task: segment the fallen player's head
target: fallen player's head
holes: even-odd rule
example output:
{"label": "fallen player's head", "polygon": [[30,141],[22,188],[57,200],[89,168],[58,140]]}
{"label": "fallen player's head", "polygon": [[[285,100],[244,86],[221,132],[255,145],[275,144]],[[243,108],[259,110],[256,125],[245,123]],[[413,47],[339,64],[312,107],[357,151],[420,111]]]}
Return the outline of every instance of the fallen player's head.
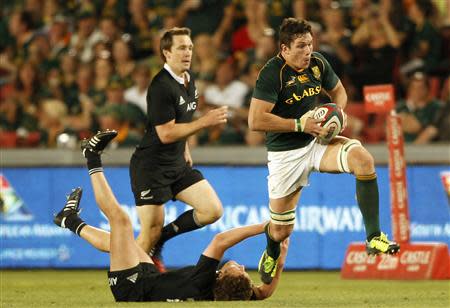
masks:
{"label": "fallen player's head", "polygon": [[253,292],[252,290],[253,284],[251,279],[249,275],[245,270],[244,266],[239,264],[234,261],[229,261],[225,263],[219,272],[218,276],[217,276],[214,288],[214,297],[216,301],[248,300],[250,300]]}

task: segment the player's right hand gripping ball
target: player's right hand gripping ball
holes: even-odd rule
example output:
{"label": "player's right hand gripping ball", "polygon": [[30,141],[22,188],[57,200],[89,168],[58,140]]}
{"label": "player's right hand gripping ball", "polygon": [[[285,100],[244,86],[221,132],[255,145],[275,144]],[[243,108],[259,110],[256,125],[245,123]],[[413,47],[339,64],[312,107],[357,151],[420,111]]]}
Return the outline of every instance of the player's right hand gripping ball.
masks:
{"label": "player's right hand gripping ball", "polygon": [[319,125],[325,128],[330,127],[327,135],[323,137],[319,137],[321,141],[327,143],[329,142],[340,133],[344,124],[344,115],[342,109],[333,103],[329,103],[320,106],[316,109],[313,115],[315,119],[323,118],[323,121]]}

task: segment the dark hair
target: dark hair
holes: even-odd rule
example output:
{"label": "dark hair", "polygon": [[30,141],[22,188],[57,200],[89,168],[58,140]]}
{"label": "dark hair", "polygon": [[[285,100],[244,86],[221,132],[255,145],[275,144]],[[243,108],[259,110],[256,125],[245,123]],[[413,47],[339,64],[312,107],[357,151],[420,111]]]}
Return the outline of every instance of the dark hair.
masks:
{"label": "dark hair", "polygon": [[312,36],[312,30],[310,24],[304,20],[300,20],[295,18],[285,18],[282,23],[279,30],[279,38],[280,46],[283,44],[289,46],[297,38],[309,32]]}
{"label": "dark hair", "polygon": [[184,27],[180,28],[179,27],[175,27],[171,29],[166,31],[163,35],[160,40],[160,50],[161,58],[165,63],[166,59],[163,53],[163,50],[170,50],[173,44],[173,37],[177,35],[186,35],[190,36],[192,31],[188,28]]}
{"label": "dark hair", "polygon": [[429,0],[416,0],[416,4],[421,12],[423,13],[426,18],[428,18],[433,15],[434,11],[434,7],[432,2]]}
{"label": "dark hair", "polygon": [[24,10],[16,11],[17,15],[18,13],[19,19],[21,24],[24,24],[27,30],[30,30],[34,28],[34,23],[32,14],[29,12]]}
{"label": "dark hair", "polygon": [[247,277],[243,276],[238,276],[224,275],[221,277],[217,278],[215,284],[213,292],[214,292],[214,299],[217,301],[247,300],[250,300],[253,292],[252,288],[252,284],[251,280]]}

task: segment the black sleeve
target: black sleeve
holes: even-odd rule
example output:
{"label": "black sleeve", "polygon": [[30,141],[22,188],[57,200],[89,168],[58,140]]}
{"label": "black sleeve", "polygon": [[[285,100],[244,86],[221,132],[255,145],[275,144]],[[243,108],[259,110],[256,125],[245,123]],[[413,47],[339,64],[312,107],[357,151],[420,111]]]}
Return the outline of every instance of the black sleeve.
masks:
{"label": "black sleeve", "polygon": [[216,273],[218,266],[220,261],[206,256],[202,254],[199,259],[195,267],[195,269],[199,272],[208,272],[210,271]]}
{"label": "black sleeve", "polygon": [[148,118],[151,123],[155,126],[167,123],[175,118],[175,106],[176,100],[173,91],[171,91],[169,87],[165,85],[160,82],[155,82],[157,83],[151,85],[147,97],[147,108]]}

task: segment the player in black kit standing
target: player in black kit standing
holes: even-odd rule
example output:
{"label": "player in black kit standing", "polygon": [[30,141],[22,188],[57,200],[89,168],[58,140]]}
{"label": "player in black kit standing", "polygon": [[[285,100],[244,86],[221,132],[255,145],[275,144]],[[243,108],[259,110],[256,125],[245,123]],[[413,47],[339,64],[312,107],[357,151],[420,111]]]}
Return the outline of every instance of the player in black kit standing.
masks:
{"label": "player in black kit standing", "polygon": [[[192,57],[193,45],[188,28],[174,28],[164,33],[161,39],[161,55],[165,63],[163,69],[155,76],[150,85],[147,97],[148,122],[145,135],[132,156],[130,166],[130,172],[131,184],[134,195],[141,227],[140,233],[137,239],[138,245],[151,255],[160,270],[164,272],[164,267],[159,258],[161,249],[164,242],[177,235],[197,229],[214,222],[221,217],[223,211],[221,203],[215,191],[198,170],[192,169],[192,161],[186,138],[204,128],[227,122],[227,108],[223,107],[212,110],[197,120],[191,121],[198,104],[198,93],[192,76],[189,72]],[[194,208],[185,212],[172,222],[163,228],[164,218],[164,204],[171,199],[181,200]]]}

